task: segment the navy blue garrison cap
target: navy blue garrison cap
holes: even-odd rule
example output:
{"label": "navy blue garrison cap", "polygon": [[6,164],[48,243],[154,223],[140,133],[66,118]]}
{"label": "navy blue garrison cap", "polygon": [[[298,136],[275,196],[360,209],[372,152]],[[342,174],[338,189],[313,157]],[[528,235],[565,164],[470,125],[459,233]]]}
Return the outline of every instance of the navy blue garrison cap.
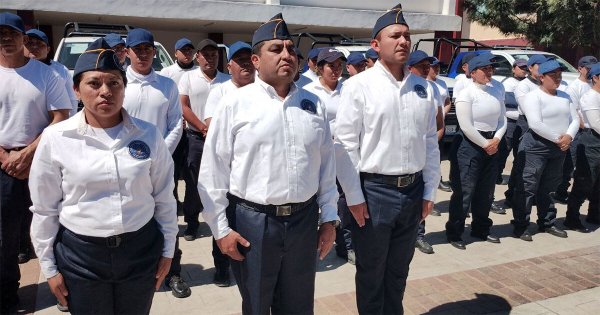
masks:
{"label": "navy blue garrison cap", "polygon": [[34,38],[41,40],[47,44],[45,45],[49,45],[49,40],[46,34],[43,32],[37,29],[29,29],[25,34],[29,36],[27,37]]}
{"label": "navy blue garrison cap", "polygon": [[600,74],[600,63],[596,63],[596,64],[591,65],[590,69],[588,72],[588,79],[590,79],[591,80],[593,76],[599,76]]}
{"label": "navy blue garrison cap", "polygon": [[381,16],[379,18],[375,24],[372,31],[372,38],[375,38],[378,33],[384,28],[390,25],[397,24],[403,24],[409,26],[405,20],[402,12],[402,8],[401,4],[397,4],[396,6],[386,12]]}
{"label": "navy blue garrison cap", "polygon": [[341,58],[343,62],[347,60],[343,53],[336,49],[332,47],[328,47],[320,50],[319,55],[318,53],[317,64],[319,65],[323,63],[329,62],[329,63]]}
{"label": "navy blue garrison cap", "polygon": [[287,27],[287,25],[283,18],[281,12],[273,17],[268,21],[260,26],[254,33],[252,40],[252,48],[261,42],[275,39],[286,40],[291,39],[291,37]]}
{"label": "navy blue garrison cap", "polygon": [[495,55],[494,55],[490,53],[483,53],[474,57],[468,61],[468,66],[469,72],[473,72],[479,68],[494,64],[495,62]]}
{"label": "navy blue garrison cap", "polygon": [[554,71],[558,69],[562,69],[561,65],[555,60],[554,59],[550,59],[546,61],[542,63],[541,63],[538,70],[539,74],[543,75],[550,72]]}
{"label": "navy blue garrison cap", "polygon": [[17,15],[7,12],[4,12],[0,13],[0,26],[7,26],[16,30],[22,33],[25,33],[25,30],[23,22],[21,18]]}
{"label": "navy blue garrison cap", "polygon": [[235,54],[241,51],[246,50],[251,53],[252,49],[250,45],[244,42],[240,41],[233,43],[229,48],[228,55],[228,61],[231,61]]}
{"label": "navy blue garrison cap", "polygon": [[425,52],[420,50],[416,50],[411,53],[408,59],[407,64],[408,66],[412,66],[422,61],[423,60],[428,60],[431,64],[436,59],[433,57],[428,56]]}
{"label": "navy blue garrison cap", "polygon": [[154,47],[154,39],[152,33],[144,29],[140,28],[136,28],[129,31],[127,37],[126,41],[127,47],[134,47],[138,45],[146,43],[149,44]]}
{"label": "navy blue garrison cap", "polygon": [[311,59],[317,59],[318,56],[321,49],[322,48],[312,48],[308,53],[308,58]]}
{"label": "navy blue garrison cap", "polygon": [[347,58],[347,64],[354,65],[356,65],[362,62],[366,62],[366,59],[362,52],[355,51],[350,53]]}
{"label": "navy blue garrison cap", "polygon": [[373,59],[377,59],[379,58],[378,53],[372,48],[370,48],[366,51],[365,56],[366,58]]}
{"label": "navy blue garrison cap", "polygon": [[105,38],[98,38],[88,46],[87,50],[80,55],[76,63],[74,70],[73,77],[76,77],[83,72],[95,70],[118,70],[124,73],[123,69],[120,65],[115,53],[104,39]]}
{"label": "navy blue garrison cap", "polygon": [[191,40],[187,38],[181,38],[176,42],[175,47],[176,50],[180,50],[186,46],[190,46],[193,50],[194,48],[194,46]]}
{"label": "navy blue garrison cap", "polygon": [[111,48],[113,48],[118,45],[121,44],[125,45],[125,41],[123,39],[119,34],[114,33],[110,33],[104,36],[104,38],[105,40]]}

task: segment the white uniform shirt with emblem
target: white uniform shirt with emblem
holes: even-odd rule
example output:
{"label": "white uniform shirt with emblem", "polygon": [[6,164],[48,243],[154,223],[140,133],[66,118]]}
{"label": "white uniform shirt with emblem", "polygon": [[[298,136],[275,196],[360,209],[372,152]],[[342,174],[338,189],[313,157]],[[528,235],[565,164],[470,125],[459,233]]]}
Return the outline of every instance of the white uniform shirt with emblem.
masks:
{"label": "white uniform shirt with emblem", "polygon": [[51,122],[49,111],[71,109],[72,105],[65,88],[65,82],[48,66],[34,59],[30,59],[25,65],[19,68],[5,68],[0,65],[0,148],[9,149],[27,146],[33,142]]}
{"label": "white uniform shirt with emblem", "polygon": [[57,272],[53,246],[60,224],[77,234],[96,237],[106,237],[139,230],[154,217],[164,237],[162,256],[173,257],[177,231],[176,204],[173,194],[173,160],[159,131],[151,124],[131,117],[123,110],[123,121],[121,130],[113,141],[105,141],[107,135],[102,135],[85,123],[84,110],[67,120],[50,126],[44,131],[34,157],[29,178],[33,217],[31,228],[32,239],[44,275],[48,278],[54,276]]}
{"label": "white uniform shirt with emblem", "polygon": [[[341,100],[336,119],[336,136],[348,152],[355,166],[354,179],[357,184],[353,187],[360,187],[359,172],[363,172],[390,175],[405,175],[422,171],[425,184],[423,199],[434,201],[437,188],[440,178],[440,169],[436,119],[436,105],[434,93],[427,81],[421,77],[411,74],[405,68],[403,81],[397,81],[378,60],[374,66],[352,77],[345,82],[341,95]],[[362,190],[357,190],[345,192],[348,205],[355,205],[365,201]]]}
{"label": "white uniform shirt with emblem", "polygon": [[[196,70],[187,72],[182,76],[178,86],[180,96],[181,95],[185,95],[189,97],[190,105],[193,113],[203,122],[206,120],[206,103],[211,90],[230,79],[230,76],[218,71],[214,79],[211,80],[206,77],[200,68],[196,69]],[[199,132],[192,126],[188,124],[188,128],[194,131]]]}
{"label": "white uniform shirt with emblem", "polygon": [[169,78],[173,80],[176,84],[179,84],[180,80],[184,73],[194,70],[198,68],[198,66],[194,64],[191,68],[184,69],[180,67],[178,63],[176,61],[173,65],[166,67],[161,70],[159,74]]}
{"label": "white uniform shirt with emblem", "polygon": [[229,203],[227,197],[228,192],[240,198],[263,205],[278,205],[304,202],[316,195],[318,204],[321,210],[320,217],[321,222],[338,220],[337,211],[338,196],[336,182],[334,152],[332,137],[322,104],[315,95],[297,87],[293,83],[287,96],[283,99],[278,96],[274,88],[258,78],[255,82],[238,89],[224,97],[218,106],[217,112],[213,118],[207,136],[200,170],[198,188],[204,209],[202,214],[217,240],[225,236],[231,231],[224,211]]}
{"label": "white uniform shirt with emblem", "polygon": [[468,139],[480,147],[485,147],[489,140],[482,136],[478,131],[495,131],[494,138],[501,140],[506,130],[506,121],[504,100],[505,98],[505,92],[503,84],[493,79],[488,83],[484,85],[474,82],[464,89],[457,97],[455,102],[457,118],[462,131]]}
{"label": "white uniform shirt with emblem", "polygon": [[123,107],[130,115],[136,118],[141,119],[155,125],[161,133],[169,150],[172,154],[175,150],[182,136],[183,131],[182,127],[183,121],[183,116],[179,98],[178,90],[173,80],[157,74],[153,69],[148,75],[142,75],[134,71],[132,67],[128,67],[127,72],[127,86],[125,90],[125,96]]}

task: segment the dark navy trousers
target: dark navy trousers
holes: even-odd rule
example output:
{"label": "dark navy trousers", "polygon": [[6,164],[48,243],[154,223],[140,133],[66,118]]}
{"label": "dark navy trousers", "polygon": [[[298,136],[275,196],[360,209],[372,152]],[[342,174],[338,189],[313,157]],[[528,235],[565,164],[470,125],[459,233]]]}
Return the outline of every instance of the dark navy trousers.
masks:
{"label": "dark navy trousers", "polygon": [[187,130],[186,135],[188,145],[187,152],[187,161],[186,168],[184,171],[184,178],[186,185],[184,201],[184,220],[190,227],[197,228],[199,224],[199,214],[203,208],[197,188],[200,165],[203,152],[205,138],[198,132]]}
{"label": "dark navy trousers", "polygon": [[489,216],[495,184],[498,165],[498,153],[490,156],[483,149],[467,139],[461,132],[455,136],[450,157],[451,166],[450,171],[451,184],[453,192],[451,196],[449,207],[449,219],[446,224],[446,236],[449,241],[460,241],[465,228],[465,220],[470,208],[472,215],[471,234],[481,237],[485,237],[490,234],[490,229],[493,223]]}
{"label": "dark navy trousers", "polygon": [[571,143],[570,147],[568,151],[566,151],[566,156],[563,165],[562,175],[562,179],[556,190],[556,194],[560,196],[569,196],[568,189],[570,186],[570,182],[574,174],[576,164],[577,148],[580,138],[583,129],[580,129]]}
{"label": "dark navy trousers", "polygon": [[314,298],[316,267],[316,253],[318,234],[319,209],[315,200],[302,209],[288,216],[274,216],[259,212],[247,205],[238,203],[233,198],[229,198],[230,204],[226,211],[230,227],[251,243],[249,248],[238,246],[245,259],[241,261],[231,260],[231,267],[242,297],[242,314],[312,314],[314,310]]}
{"label": "dark navy trousers", "polygon": [[580,222],[580,214],[579,210],[585,199],[589,200],[588,214],[587,218],[596,221],[600,220],[600,135],[596,134],[591,130],[588,129],[580,133],[576,156],[577,156],[573,187],[569,197],[565,222],[574,223]]}
{"label": "dark navy trousers", "polygon": [[517,126],[517,120],[507,119],[507,128],[504,136],[499,146],[499,151],[498,176],[500,177],[506,165],[507,160],[509,155],[513,152],[513,156],[516,156],[516,152],[518,148],[518,144],[521,136],[520,133],[521,128]]}
{"label": "dark navy trousers", "polygon": [[365,226],[359,227],[355,220],[352,225],[352,239],[356,257],[356,295],[359,314],[403,314],[403,308],[402,303],[410,264],[414,254],[417,231],[417,227],[421,219],[422,211],[424,184],[422,176],[418,176],[415,182],[405,187],[400,188],[362,178],[363,191],[368,208],[370,218],[366,220]]}
{"label": "dark navy trousers", "polygon": [[511,170],[508,184],[507,189],[505,192],[505,199],[512,203],[517,180],[522,175],[515,172],[519,168],[517,165],[518,161],[517,157],[518,153],[519,145],[525,133],[528,129],[528,124],[524,115],[520,115],[516,123],[515,128],[512,135],[513,139],[512,151],[513,155],[513,165]]}
{"label": "dark navy trousers", "polygon": [[516,184],[514,197],[513,214],[514,218],[513,223],[516,235],[521,235],[526,229],[530,222],[530,215],[534,200],[536,202],[538,218],[537,223],[539,228],[547,228],[553,226],[556,218],[556,209],[553,205],[549,194],[555,191],[562,178],[563,163],[565,158],[565,152],[561,151],[556,144],[536,134],[530,130],[524,136],[519,147],[515,172],[522,175]]}
{"label": "dark navy trousers", "polygon": [[155,289],[155,278],[159,259],[162,254],[164,237],[153,218],[146,225],[135,232],[131,232],[127,238],[123,240],[120,246],[112,248],[94,238],[78,235],[63,227],[59,229],[54,247],[57,266],[63,277],[69,293],[67,297],[70,314],[149,314]]}
{"label": "dark navy trousers", "polygon": [[20,275],[20,271],[18,263],[18,254],[19,248],[21,219],[26,213],[30,211],[31,202],[28,185],[28,180],[20,180],[15,178],[0,170],[0,230],[1,228],[0,239],[1,248],[0,255],[0,292],[1,297],[0,306],[5,307],[16,304],[18,300],[17,292],[19,287]]}
{"label": "dark navy trousers", "polygon": [[335,248],[337,255],[342,257],[346,257],[348,253],[348,250],[353,250],[351,235],[351,226],[354,219],[351,213],[347,204],[345,196],[341,189],[338,189],[340,196],[337,203],[338,207],[338,215],[340,218],[340,225],[336,231],[336,244]]}

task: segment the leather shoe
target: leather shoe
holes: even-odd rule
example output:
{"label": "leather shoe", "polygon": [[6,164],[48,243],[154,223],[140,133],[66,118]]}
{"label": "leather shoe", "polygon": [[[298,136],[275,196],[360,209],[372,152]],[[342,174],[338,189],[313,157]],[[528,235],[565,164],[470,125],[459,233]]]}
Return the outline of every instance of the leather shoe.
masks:
{"label": "leather shoe", "polygon": [[515,232],[514,235],[516,237],[521,239],[521,240],[530,242],[533,241],[532,235],[531,235],[529,231],[528,232],[527,230],[522,233],[519,233],[521,234]]}
{"label": "leather shoe", "polygon": [[196,239],[196,238],[198,227],[190,227],[188,224],[188,226],[184,232],[184,239],[187,241],[192,241]]}
{"label": "leather shoe", "polygon": [[63,305],[59,302],[57,302],[57,309],[61,312],[69,312],[69,310],[68,306],[65,306]]}
{"label": "leather shoe", "polygon": [[433,248],[432,247],[428,242],[423,239],[417,239],[416,244],[415,242],[415,247],[422,252],[426,254],[433,254],[434,252]]}
{"label": "leather shoe", "polygon": [[441,215],[440,211],[435,208],[431,211],[430,215],[433,216],[441,216]]}
{"label": "leather shoe", "polygon": [[230,279],[229,272],[228,268],[216,268],[216,271],[213,280],[213,282],[216,286],[221,287],[229,287],[231,284]]}
{"label": "leather shoe", "polygon": [[492,202],[490,210],[492,213],[499,214],[503,215],[506,214],[506,210],[505,209],[502,205],[497,202]]}
{"label": "leather shoe", "polygon": [[560,194],[555,192],[551,192],[550,195],[551,198],[557,203],[564,204],[566,205],[568,201],[568,195]]}
{"label": "leather shoe", "polygon": [[438,187],[438,189],[446,192],[452,192],[452,189],[449,182],[445,181],[440,181]]}
{"label": "leather shoe", "polygon": [[540,231],[545,232],[558,237],[562,238],[566,238],[568,237],[567,232],[563,230],[556,227],[556,226],[553,226],[549,227],[540,229]]}
{"label": "leather shoe", "polygon": [[169,280],[167,284],[167,285],[171,290],[173,295],[177,298],[185,298],[190,296],[191,294],[191,289],[190,289],[188,284],[179,276],[173,275]]}
{"label": "leather shoe", "polygon": [[582,233],[588,233],[591,231],[580,222],[574,222],[564,221],[563,224],[567,230],[571,230]]}
{"label": "leather shoe", "polygon": [[454,247],[461,250],[465,250],[466,248],[466,246],[462,240],[458,241],[449,241],[450,244]]}
{"label": "leather shoe", "polygon": [[489,234],[485,236],[473,234],[471,234],[472,237],[477,238],[481,240],[486,241],[492,243],[500,243],[500,241],[499,237],[495,236],[496,235]]}

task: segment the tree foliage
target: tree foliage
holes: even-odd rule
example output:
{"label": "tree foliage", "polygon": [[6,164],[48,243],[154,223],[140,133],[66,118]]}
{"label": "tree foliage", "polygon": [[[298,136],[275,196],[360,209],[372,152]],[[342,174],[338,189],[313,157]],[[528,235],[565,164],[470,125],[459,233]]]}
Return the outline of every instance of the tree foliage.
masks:
{"label": "tree foliage", "polygon": [[600,55],[600,0],[464,0],[464,7],[470,19],[483,25],[497,28],[506,35],[523,35],[536,46],[552,47],[559,50],[580,48],[582,53]]}

